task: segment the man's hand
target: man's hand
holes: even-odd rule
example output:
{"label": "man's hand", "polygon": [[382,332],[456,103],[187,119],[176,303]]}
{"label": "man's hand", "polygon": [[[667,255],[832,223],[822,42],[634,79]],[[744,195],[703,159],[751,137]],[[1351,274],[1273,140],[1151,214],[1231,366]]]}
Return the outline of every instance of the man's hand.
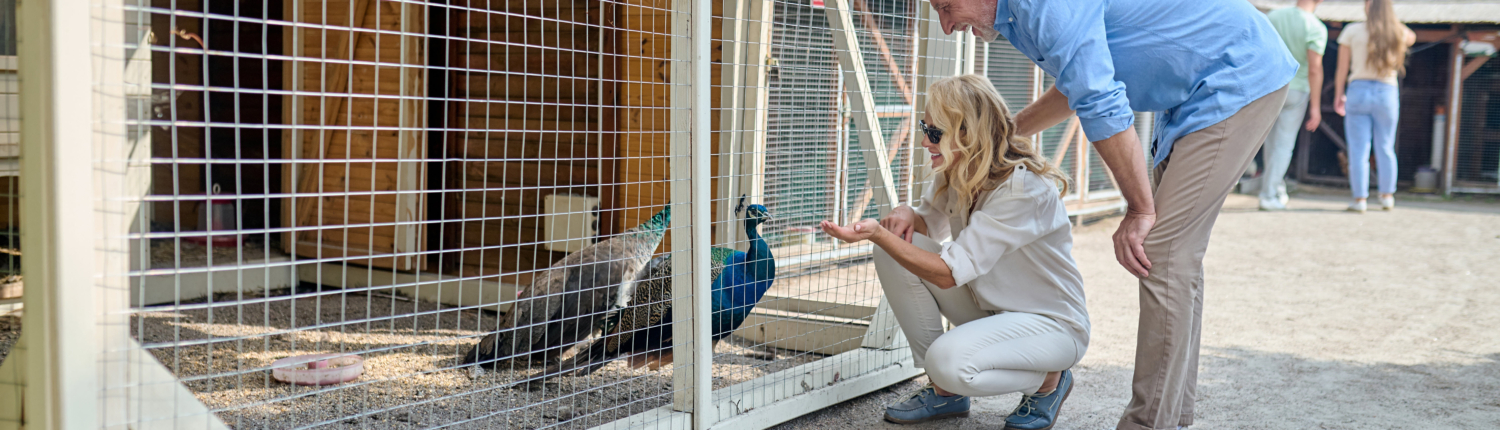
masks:
{"label": "man's hand", "polygon": [[843,227],[829,221],[821,221],[820,226],[824,232],[833,237],[848,243],[856,243],[873,237],[883,229],[877,221],[873,219],[864,219],[847,227]]}
{"label": "man's hand", "polygon": [[916,230],[916,222],[919,217],[909,205],[902,205],[891,211],[885,218],[880,221],[880,225],[906,242],[911,243]]}
{"label": "man's hand", "polygon": [[1308,132],[1316,131],[1322,120],[1321,117],[1321,112],[1315,108],[1309,112],[1307,121],[1304,127]]}
{"label": "man's hand", "polygon": [[1113,237],[1115,253],[1119,264],[1139,278],[1148,278],[1151,265],[1144,250],[1143,243],[1156,221],[1156,215],[1152,213],[1140,213],[1129,211],[1125,216]]}

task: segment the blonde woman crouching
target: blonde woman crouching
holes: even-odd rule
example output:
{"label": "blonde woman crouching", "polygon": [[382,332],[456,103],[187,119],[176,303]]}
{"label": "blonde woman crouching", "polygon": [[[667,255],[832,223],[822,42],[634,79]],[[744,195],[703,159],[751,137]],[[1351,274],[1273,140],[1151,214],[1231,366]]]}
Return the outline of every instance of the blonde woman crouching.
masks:
{"label": "blonde woman crouching", "polygon": [[[1000,96],[988,80],[975,74],[939,80],[929,88],[926,113],[921,125],[936,176],[917,209],[902,205],[879,222],[868,218],[845,228],[825,221],[822,230],[845,242],[871,241],[877,246],[874,259],[884,293],[911,346],[916,367],[925,369],[932,383],[903,401],[887,407],[885,420],[905,424],[968,415],[970,396],[993,396],[1016,392],[1024,393],[1021,403],[1006,419],[1006,429],[1031,430],[1051,428],[1073,384],[1070,369],[1086,352],[1090,331],[1080,273],[1071,255],[1071,228],[1060,195],[1067,189],[1066,181],[1028,139],[1011,135],[1015,125]],[[945,334],[942,316],[956,327]]]}

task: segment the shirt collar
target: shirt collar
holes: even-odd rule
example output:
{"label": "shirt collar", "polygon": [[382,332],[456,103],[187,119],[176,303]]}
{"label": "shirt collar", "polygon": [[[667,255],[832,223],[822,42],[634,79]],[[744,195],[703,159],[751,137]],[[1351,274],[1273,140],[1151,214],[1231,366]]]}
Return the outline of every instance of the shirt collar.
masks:
{"label": "shirt collar", "polygon": [[1012,21],[1013,15],[1010,9],[1008,0],[996,0],[996,7],[995,20],[993,25],[994,29],[998,31],[1003,25],[1010,24]]}

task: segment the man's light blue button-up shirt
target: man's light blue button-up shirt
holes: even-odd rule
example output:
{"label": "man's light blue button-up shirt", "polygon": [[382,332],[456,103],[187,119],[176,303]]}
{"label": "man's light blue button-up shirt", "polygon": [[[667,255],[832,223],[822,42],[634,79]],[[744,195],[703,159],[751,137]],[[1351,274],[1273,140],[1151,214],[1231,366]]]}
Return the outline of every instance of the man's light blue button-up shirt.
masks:
{"label": "man's light blue button-up shirt", "polygon": [[995,28],[1020,51],[1057,80],[1057,89],[1069,98],[1069,106],[1080,117],[1082,129],[1090,141],[1103,140],[1133,126],[1133,111],[1157,112],[1153,141],[1153,165],[1167,158],[1176,139],[1225,120],[1250,103],[1289,84],[1298,67],[1265,16],[1244,0],[998,0]]}

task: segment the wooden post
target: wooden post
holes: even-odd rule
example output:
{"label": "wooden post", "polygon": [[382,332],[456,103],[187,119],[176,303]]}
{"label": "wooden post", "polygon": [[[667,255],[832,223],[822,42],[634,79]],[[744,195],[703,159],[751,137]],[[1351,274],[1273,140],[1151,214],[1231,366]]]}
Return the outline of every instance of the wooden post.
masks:
{"label": "wooden post", "polygon": [[[399,75],[401,92],[405,96],[398,105],[401,130],[398,134],[398,155],[401,161],[397,164],[397,185],[395,238],[392,245],[393,267],[399,270],[412,270],[420,268],[425,258],[419,255],[424,246],[422,240],[425,215],[423,193],[425,186],[426,133],[419,130],[426,129],[427,115],[426,103],[423,99],[426,95],[426,67],[402,67]],[[427,9],[424,5],[403,3],[398,6],[401,23],[400,61],[404,65],[427,65],[426,38],[415,36],[426,32]]]}
{"label": "wooden post", "polygon": [[1463,78],[1462,73],[1464,54],[1458,43],[1453,43],[1450,50],[1452,59],[1450,82],[1449,112],[1447,121],[1446,152],[1441,170],[1442,174],[1442,195],[1451,196],[1456,176],[1458,135],[1461,116]]}
{"label": "wooden post", "polygon": [[694,410],[695,400],[693,367],[696,356],[693,352],[693,317],[697,299],[701,297],[694,294],[691,256],[690,252],[692,243],[690,203],[692,199],[690,158],[692,145],[690,130],[692,124],[691,107],[693,97],[691,89],[686,83],[691,82],[693,53],[690,41],[692,20],[693,1],[672,1],[669,106],[670,116],[669,152],[670,176],[670,204],[674,214],[670,224],[670,246],[672,258],[673,348],[673,408],[679,411],[690,412]]}
{"label": "wooden post", "polygon": [[1076,139],[1078,170],[1076,173],[1078,178],[1080,201],[1087,200],[1087,190],[1089,183],[1089,171],[1090,167],[1089,160],[1089,145],[1085,134],[1080,131],[1077,135]]}
{"label": "wooden post", "polygon": [[20,1],[18,9],[19,77],[28,90],[20,92],[23,177],[20,207],[27,232],[21,239],[28,256],[22,262],[30,294],[24,295],[26,338],[26,384],[23,409],[24,427],[55,429],[93,429],[102,427],[99,412],[100,362],[99,323],[100,309],[95,286],[97,242],[96,195],[94,139],[109,136],[93,134],[95,121],[105,124],[123,119],[123,104],[118,116],[97,110],[95,90],[108,91],[108,87],[94,88],[93,37],[118,39],[119,34],[101,34],[104,27],[94,14],[105,13],[89,0],[57,0],[49,2]]}
{"label": "wooden post", "polygon": [[671,99],[671,192],[672,196],[673,310],[674,409],[693,411],[693,428],[705,429],[713,423],[707,413],[711,406],[711,313],[709,300],[711,281],[710,251],[712,230],[711,207],[711,75],[712,5],[710,0],[673,1],[671,58],[672,64]]}
{"label": "wooden post", "polygon": [[[725,197],[731,208],[738,206],[740,196],[757,199],[764,197],[765,166],[769,112],[769,86],[771,39],[773,20],[774,4],[766,1],[748,1],[744,17],[746,21],[742,32],[744,43],[741,81],[743,88],[736,88],[742,95],[734,106],[738,113],[736,123],[738,128],[735,154],[727,158],[736,165],[733,192]],[[742,240],[743,226],[736,223],[729,223],[730,227],[721,232],[720,242],[735,246]]]}
{"label": "wooden post", "polygon": [[738,129],[746,112],[742,98],[745,94],[743,87],[749,59],[745,55],[745,18],[748,0],[724,0],[721,34],[722,46],[720,100],[719,125],[719,178],[716,202],[719,216],[714,229],[719,243],[732,247],[737,245],[739,233],[734,221],[737,217],[734,211],[739,195],[741,176],[745,173],[740,171],[741,143],[745,136],[732,130]]}

